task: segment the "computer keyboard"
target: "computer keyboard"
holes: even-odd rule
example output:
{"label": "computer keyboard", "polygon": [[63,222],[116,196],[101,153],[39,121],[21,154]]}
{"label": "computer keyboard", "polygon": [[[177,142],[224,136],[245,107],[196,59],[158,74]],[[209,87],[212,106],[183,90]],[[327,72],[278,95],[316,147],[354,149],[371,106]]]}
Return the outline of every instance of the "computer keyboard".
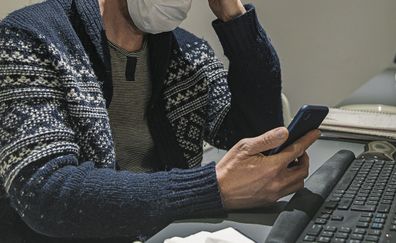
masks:
{"label": "computer keyboard", "polygon": [[368,145],[367,151],[354,160],[352,162],[342,177],[333,189],[320,208],[300,236],[297,242],[347,242],[351,243],[366,242],[396,242],[396,203],[395,199],[396,185],[396,164],[395,160],[396,148],[391,144],[387,142],[373,142]]}

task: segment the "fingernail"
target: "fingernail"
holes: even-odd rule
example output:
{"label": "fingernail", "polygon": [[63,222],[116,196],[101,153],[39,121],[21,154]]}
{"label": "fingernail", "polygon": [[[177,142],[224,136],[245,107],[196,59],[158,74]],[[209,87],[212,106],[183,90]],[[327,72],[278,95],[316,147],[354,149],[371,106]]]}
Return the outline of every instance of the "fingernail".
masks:
{"label": "fingernail", "polygon": [[285,137],[285,133],[283,128],[279,128],[275,130],[275,134],[277,137],[277,138],[281,139]]}

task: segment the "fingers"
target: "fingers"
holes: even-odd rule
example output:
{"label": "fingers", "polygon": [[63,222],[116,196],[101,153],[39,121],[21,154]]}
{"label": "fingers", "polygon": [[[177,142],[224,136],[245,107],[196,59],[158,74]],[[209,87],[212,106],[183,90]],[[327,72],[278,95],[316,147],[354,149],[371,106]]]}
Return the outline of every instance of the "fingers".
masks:
{"label": "fingers", "polygon": [[299,157],[296,165],[290,168],[287,168],[286,172],[285,170],[286,175],[284,177],[286,180],[291,181],[292,184],[294,180],[295,181],[302,179],[300,178],[304,179],[308,176],[309,170],[309,158],[307,154],[305,153],[304,152],[303,156]]}
{"label": "fingers", "polygon": [[284,178],[285,187],[284,188],[280,193],[280,197],[283,197],[296,192],[304,187],[304,179],[308,177],[309,173],[309,158],[308,156],[305,152],[303,156],[299,158],[299,165],[289,169]]}
{"label": "fingers", "polygon": [[283,127],[281,127],[270,131],[260,136],[241,140],[237,145],[237,149],[245,153],[250,156],[258,154],[264,151],[266,151],[277,147],[284,143],[287,140],[288,136],[288,132],[287,128]]}
{"label": "fingers", "polygon": [[281,192],[279,199],[280,198],[287,196],[300,190],[304,188],[304,181],[303,180],[299,181],[299,182],[292,185],[285,190]]}
{"label": "fingers", "polygon": [[278,154],[277,155],[273,155],[275,161],[276,161],[281,164],[282,164],[283,167],[287,167],[289,163],[297,158],[302,156],[307,148],[311,146],[320,136],[320,131],[316,129],[309,132],[304,136],[298,140],[293,144],[289,146]]}

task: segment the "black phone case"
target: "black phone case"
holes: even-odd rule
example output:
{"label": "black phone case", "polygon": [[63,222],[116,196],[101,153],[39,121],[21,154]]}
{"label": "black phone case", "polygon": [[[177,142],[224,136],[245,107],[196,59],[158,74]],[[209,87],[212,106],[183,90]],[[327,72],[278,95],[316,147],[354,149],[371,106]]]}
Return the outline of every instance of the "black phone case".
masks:
{"label": "black phone case", "polygon": [[295,142],[301,137],[310,131],[318,128],[327,115],[329,111],[328,107],[324,106],[304,105],[300,109],[291,123],[288,127],[289,132],[289,136],[286,142],[280,146],[270,151],[269,154],[270,155],[278,153],[287,147]]}

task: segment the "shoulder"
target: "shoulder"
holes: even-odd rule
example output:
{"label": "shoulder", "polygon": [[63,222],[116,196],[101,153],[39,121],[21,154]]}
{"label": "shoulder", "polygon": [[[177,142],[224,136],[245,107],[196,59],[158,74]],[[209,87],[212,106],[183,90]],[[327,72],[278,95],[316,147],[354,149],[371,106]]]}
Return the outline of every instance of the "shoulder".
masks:
{"label": "shoulder", "polygon": [[212,49],[207,41],[203,39],[198,37],[192,33],[186,30],[181,28],[176,28],[173,32],[174,37],[178,47],[183,51],[187,51],[192,48],[200,48],[200,51],[205,52],[210,52],[214,50]]}
{"label": "shoulder", "polygon": [[191,44],[195,42],[201,42],[205,41],[203,39],[198,37],[192,33],[184,29],[179,27],[180,28],[176,28],[173,32],[175,38],[179,45],[184,45]]}
{"label": "shoulder", "polygon": [[65,9],[58,1],[54,0],[50,0],[35,4],[22,8],[11,13],[4,19],[0,22],[0,27],[5,28],[9,28],[16,29],[27,32],[31,33],[33,35],[44,35],[51,31],[56,31],[63,23],[67,22],[68,18]]}
{"label": "shoulder", "polygon": [[203,39],[198,37],[192,33],[186,30],[181,28],[177,28],[173,33],[175,41],[174,46],[174,53],[177,54],[187,62],[194,65],[197,68],[201,67],[214,59],[215,55],[213,50],[207,41]]}

